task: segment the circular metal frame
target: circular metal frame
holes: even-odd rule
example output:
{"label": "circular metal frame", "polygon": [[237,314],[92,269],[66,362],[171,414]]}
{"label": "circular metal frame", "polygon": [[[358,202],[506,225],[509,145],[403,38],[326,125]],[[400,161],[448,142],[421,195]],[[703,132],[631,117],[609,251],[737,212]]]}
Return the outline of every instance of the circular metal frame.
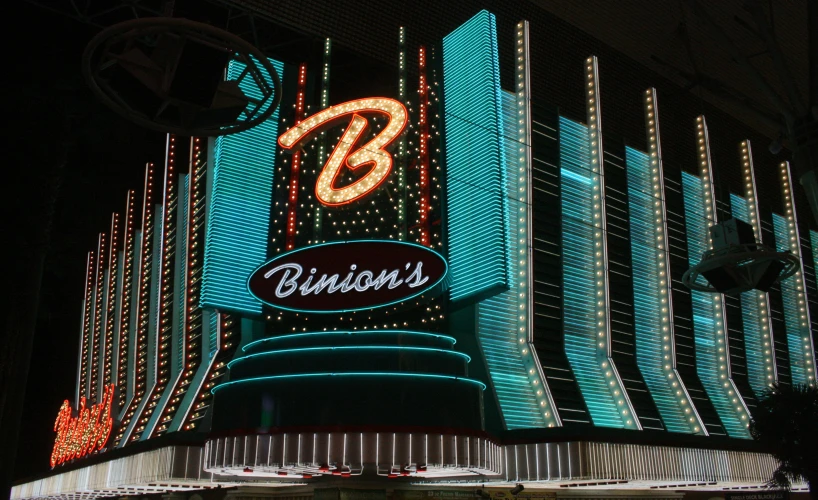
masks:
{"label": "circular metal frame", "polygon": [[732,245],[726,248],[715,250],[709,250],[704,253],[699,263],[685,272],[682,278],[683,284],[692,290],[710,293],[721,293],[713,285],[698,283],[698,278],[706,272],[720,267],[729,266],[736,268],[747,268],[748,272],[746,281],[727,293],[742,292],[752,290],[755,286],[750,280],[748,265],[771,261],[779,261],[785,264],[784,269],[776,279],[776,283],[795,274],[800,269],[800,260],[790,252],[777,252],[761,244],[747,244],[745,245]]}
{"label": "circular metal frame", "polygon": [[[185,19],[173,18],[143,18],[124,22],[108,27],[96,35],[87,45],[83,54],[82,67],[83,75],[94,94],[107,106],[120,115],[141,126],[154,130],[188,136],[220,136],[245,131],[263,122],[270,117],[280,103],[282,94],[280,78],[275,68],[261,51],[236,35],[210,25]],[[248,96],[249,102],[242,113],[244,120],[204,127],[186,128],[177,124],[163,122],[134,109],[101,75],[100,71],[117,63],[116,54],[111,52],[112,48],[120,44],[130,47],[138,40],[170,34],[229,53],[229,59],[237,60],[245,64],[247,69],[243,72],[238,81],[249,76],[255,83],[262,95],[261,99]],[[172,97],[164,98],[162,110],[176,102]],[[273,85],[268,84],[263,72],[268,74]]]}

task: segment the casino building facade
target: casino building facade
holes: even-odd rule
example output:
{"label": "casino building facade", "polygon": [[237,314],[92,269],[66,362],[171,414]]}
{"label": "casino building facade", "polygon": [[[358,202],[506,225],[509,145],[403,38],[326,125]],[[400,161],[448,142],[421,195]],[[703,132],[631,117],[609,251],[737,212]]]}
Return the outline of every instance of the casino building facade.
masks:
{"label": "casino building facade", "polygon": [[[159,494],[182,497],[476,497],[510,498],[517,483],[525,487],[517,496],[536,498],[701,498],[761,487],[777,465],[751,441],[747,423],[769,384],[815,384],[813,337],[818,238],[797,198],[788,162],[758,165],[749,140],[731,145],[743,189],[731,192],[716,182],[706,115],[685,125],[696,142],[695,163],[666,172],[662,150],[662,96],[653,88],[637,88],[626,98],[644,114],[642,149],[606,134],[601,111],[606,101],[625,97],[605,94],[597,57],[569,61],[584,71],[585,83],[574,90],[587,109],[583,120],[563,115],[547,96],[532,94],[529,23],[522,19],[513,30],[513,74],[501,77],[496,16],[483,10],[433,44],[412,47],[403,30],[395,34],[400,56],[390,86],[361,73],[359,85],[334,85],[333,42],[327,38],[319,55],[306,62],[272,58],[284,97],[270,120],[247,131],[212,139],[167,135],[165,158],[146,165],[143,185],[131,191],[87,257],[75,392],[58,411],[50,473],[15,486],[11,498],[96,498]],[[707,228],[730,217],[749,223],[757,241],[800,258],[800,271],[769,290],[732,296],[690,291],[680,278],[713,245]],[[776,197],[757,196],[757,170],[775,171]],[[227,78],[239,80],[245,67],[231,61]]]}

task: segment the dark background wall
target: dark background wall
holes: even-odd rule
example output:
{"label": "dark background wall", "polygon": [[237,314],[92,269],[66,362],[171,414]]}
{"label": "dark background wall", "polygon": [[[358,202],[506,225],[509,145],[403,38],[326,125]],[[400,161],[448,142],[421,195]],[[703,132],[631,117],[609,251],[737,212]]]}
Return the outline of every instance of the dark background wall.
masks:
{"label": "dark background wall", "polygon": [[[665,167],[669,175],[677,176],[680,169],[696,173],[695,120],[700,113],[705,115],[709,126],[716,181],[724,193],[743,193],[737,151],[739,141],[749,138],[752,142],[760,199],[773,210],[781,211],[780,189],[776,171],[779,162],[788,158],[787,150],[774,157],[767,149],[770,139],[632,59],[556,16],[526,1],[468,0],[397,2],[380,2],[372,0],[303,1],[289,0],[273,2],[238,0],[232,4],[249,6],[268,19],[304,33],[332,38],[334,43],[372,57],[395,68],[397,64],[399,26],[406,26],[409,68],[416,66],[416,47],[421,44],[434,44],[481,9],[487,9],[496,15],[501,62],[501,77],[505,88],[512,88],[512,50],[515,24],[523,18],[530,22],[531,38],[533,99],[559,106],[562,115],[585,121],[583,60],[591,54],[599,58],[601,77],[602,128],[605,134],[624,138],[627,144],[640,149],[646,148],[641,93],[650,86],[657,87]],[[801,191],[797,190],[797,205],[801,221],[816,227]],[[697,52],[697,57],[706,59],[709,51],[719,51],[718,47],[706,47]],[[630,38],[638,34],[622,33]],[[742,75],[736,65],[735,74]]]}

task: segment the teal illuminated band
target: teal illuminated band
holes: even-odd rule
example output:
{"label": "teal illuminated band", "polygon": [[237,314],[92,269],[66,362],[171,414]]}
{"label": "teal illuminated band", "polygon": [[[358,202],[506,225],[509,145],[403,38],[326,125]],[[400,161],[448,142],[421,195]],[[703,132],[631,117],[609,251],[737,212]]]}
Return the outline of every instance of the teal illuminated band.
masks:
{"label": "teal illuminated band", "polygon": [[[757,397],[762,397],[768,388],[773,379],[774,364],[771,356],[764,356],[765,350],[770,353],[769,330],[766,312],[767,306],[766,293],[755,290],[740,293],[741,305],[748,381],[753,391]],[[751,219],[749,207],[746,199],[733,193],[730,193],[732,217],[750,224]],[[768,327],[766,331],[762,331],[764,327]]]}
{"label": "teal illuminated band", "polygon": [[453,355],[464,358],[467,362],[471,362],[471,357],[464,353],[456,351],[444,349],[424,347],[402,346],[380,346],[374,345],[372,346],[337,346],[315,347],[297,348],[283,349],[251,354],[230,361],[227,365],[229,369],[236,364],[257,357],[264,357],[282,354],[296,354],[306,352],[344,350],[389,350],[410,351],[433,352],[440,352]]}
{"label": "teal illuminated band", "polygon": [[657,246],[656,225],[664,226],[664,209],[658,216],[655,202],[662,202],[663,189],[653,189],[652,177],[662,174],[660,167],[656,164],[657,173],[651,173],[651,158],[645,153],[626,146],[626,156],[634,296],[634,327],[637,363],[666,428],[669,432],[698,433],[704,428],[697,415],[687,392],[676,370],[676,362],[673,341],[673,325],[670,320],[665,259],[660,259],[660,255],[666,255],[664,237]]}
{"label": "teal illuminated band", "polygon": [[536,362],[536,353],[529,344],[526,288],[528,275],[527,258],[526,220],[524,214],[527,210],[524,191],[526,175],[525,164],[521,166],[518,160],[520,143],[512,139],[517,133],[516,117],[518,109],[514,94],[502,92],[504,136],[503,151],[506,158],[507,178],[506,188],[509,232],[508,249],[510,256],[510,270],[515,278],[509,282],[510,289],[481,300],[477,307],[477,332],[479,342],[503,418],[505,429],[540,428],[555,424],[553,403],[549,401],[547,385]]}
{"label": "teal illuminated band", "polygon": [[563,277],[564,298],[563,305],[564,349],[595,426],[625,428],[626,424],[622,416],[609,384],[615,383],[607,361],[603,361],[605,352],[599,353],[605,346],[604,338],[597,340],[596,300],[595,291],[597,281],[593,264],[595,260],[595,235],[593,199],[599,175],[590,170],[591,161],[588,126],[560,116],[559,123],[562,208],[562,246],[564,254]]}
{"label": "teal illuminated band", "polygon": [[351,240],[347,241],[336,241],[323,243],[295,249],[278,255],[274,258],[267,261],[264,265],[280,260],[288,255],[314,248],[326,246],[353,243],[384,243],[417,247],[434,254],[444,263],[444,271],[438,280],[415,293],[387,303],[380,303],[360,308],[328,310],[308,310],[284,307],[278,304],[273,304],[263,300],[254,294],[250,288],[249,284],[253,273],[248,276],[246,280],[245,286],[249,294],[260,302],[274,308],[294,312],[300,312],[316,314],[334,314],[352,312],[387,307],[407,301],[422,295],[432,289],[441,284],[448,275],[449,269],[446,259],[438,252],[428,247],[414,243],[392,240]]}
{"label": "teal illuminated band", "polygon": [[508,289],[511,277],[508,249],[509,232],[506,205],[506,183],[505,160],[502,150],[503,117],[501,111],[501,93],[495,16],[484,9],[443,39],[444,105],[445,111],[446,183],[448,238],[448,253],[452,270],[450,301],[480,298]]}
{"label": "teal illuminated band", "polygon": [[[272,200],[274,170],[277,148],[279,108],[268,119],[250,130],[230,135],[220,136],[213,140],[213,160],[208,168],[207,215],[204,260],[200,298],[202,308],[253,314],[260,314],[263,308],[247,291],[243,282],[267,257],[270,209]],[[239,86],[248,98],[262,100],[253,78],[243,78]],[[233,60],[227,66],[227,80],[236,80],[246,69],[244,64]],[[269,60],[280,76],[284,71],[283,63]],[[264,75],[268,85],[272,86],[272,75]]]}
{"label": "teal illuminated band", "polygon": [[401,330],[369,330],[365,331],[337,331],[315,332],[302,333],[287,335],[276,336],[253,341],[242,347],[242,351],[246,352],[250,348],[261,343],[282,340],[286,340],[299,337],[327,335],[346,335],[369,334],[404,334],[439,338],[451,342],[453,346],[456,342],[455,338],[447,335]]}
{"label": "teal illuminated band", "polygon": [[[810,358],[807,354],[810,350],[802,348],[802,344],[806,344],[809,337],[809,330],[803,326],[799,303],[803,298],[799,281],[799,274],[795,276],[782,280],[780,286],[786,335],[790,360],[790,369],[793,384],[808,384],[813,383],[811,371]],[[772,215],[776,246],[776,250],[780,252],[791,251],[794,245],[789,244],[792,232],[788,225],[787,217],[774,213]]]}
{"label": "teal illuminated band", "polygon": [[[721,421],[724,428],[730,437],[748,438],[746,415],[743,404],[729,379],[729,347],[725,340],[725,325],[722,307],[721,295],[712,295],[705,292],[691,291],[691,298],[696,368],[699,378]],[[682,181],[688,250],[688,260],[691,267],[699,264],[702,254],[711,246],[707,230],[715,221],[714,216],[705,211],[706,200],[713,199],[712,190],[703,188],[705,184],[701,178],[687,172],[682,172]],[[709,161],[705,171],[709,171]],[[733,398],[740,402],[732,403]],[[712,201],[708,206],[713,207]]]}
{"label": "teal illuminated band", "polygon": [[345,377],[343,376],[358,377],[370,376],[377,377],[414,378],[426,378],[459,381],[475,384],[485,391],[486,385],[478,380],[463,377],[433,374],[419,373],[379,372],[340,372],[338,373],[315,373],[293,374],[258,377],[248,379],[238,380],[228,382],[218,385],[211,390],[212,395],[221,389],[230,386],[247,383],[297,378],[328,377]]}

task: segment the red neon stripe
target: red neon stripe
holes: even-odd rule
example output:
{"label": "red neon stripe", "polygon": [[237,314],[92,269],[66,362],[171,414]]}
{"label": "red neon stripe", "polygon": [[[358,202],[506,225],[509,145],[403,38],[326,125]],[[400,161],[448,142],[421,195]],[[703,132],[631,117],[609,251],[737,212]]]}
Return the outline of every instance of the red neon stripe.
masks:
{"label": "red neon stripe", "polygon": [[[294,153],[292,159],[291,177],[289,189],[288,204],[288,212],[286,238],[286,246],[287,250],[292,250],[295,246],[295,239],[297,227],[296,222],[297,200],[298,196],[299,180],[302,152],[299,150]],[[307,68],[306,63],[301,63],[299,70],[299,77],[296,103],[295,126],[302,121],[304,117],[305,104],[304,103],[306,88],[306,76]]]}
{"label": "red neon stripe", "polygon": [[420,202],[419,211],[420,243],[425,246],[431,246],[428,215],[430,194],[429,171],[429,158],[428,147],[429,129],[427,111],[429,105],[428,98],[428,83],[426,77],[426,58],[425,47],[421,46],[419,50],[419,160],[418,166],[420,173]]}

